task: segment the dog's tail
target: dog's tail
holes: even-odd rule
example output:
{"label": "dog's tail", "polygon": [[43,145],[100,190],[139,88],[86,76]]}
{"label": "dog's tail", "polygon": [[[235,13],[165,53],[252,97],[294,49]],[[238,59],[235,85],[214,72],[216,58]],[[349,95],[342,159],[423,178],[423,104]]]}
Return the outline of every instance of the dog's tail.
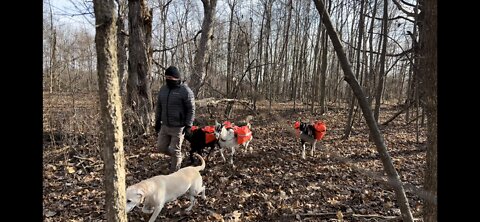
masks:
{"label": "dog's tail", "polygon": [[205,170],[205,162],[202,156],[196,153],[193,154],[195,155],[200,159],[201,163],[201,165],[196,167],[198,170],[199,171],[203,170],[204,168]]}

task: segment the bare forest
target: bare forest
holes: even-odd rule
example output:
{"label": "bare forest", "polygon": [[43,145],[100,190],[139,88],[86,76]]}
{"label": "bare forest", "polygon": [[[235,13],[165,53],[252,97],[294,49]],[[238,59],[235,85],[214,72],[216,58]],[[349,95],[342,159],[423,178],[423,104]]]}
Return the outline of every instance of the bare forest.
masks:
{"label": "bare forest", "polygon": [[[215,125],[215,121],[242,122],[248,115],[252,116],[252,152],[244,152],[240,146],[235,153],[235,167],[222,160],[217,147],[209,156],[205,170],[201,172],[206,189],[206,199],[199,199],[191,212],[184,212],[190,201],[185,196],[165,205],[156,221],[437,221],[437,0],[181,0],[92,0],[43,0],[43,221],[148,221],[151,216],[136,209],[124,216],[125,187],[167,171],[170,159],[156,150],[156,134],[154,130],[154,109],[158,91],[164,83],[164,70],[171,65],[178,66],[195,95],[196,107],[195,123],[199,126]],[[307,144],[306,159],[301,158],[302,147],[294,123],[298,121],[312,122],[322,120],[327,128],[324,138],[318,142],[313,157]],[[188,166],[189,141],[183,143],[184,158],[182,166]]]}

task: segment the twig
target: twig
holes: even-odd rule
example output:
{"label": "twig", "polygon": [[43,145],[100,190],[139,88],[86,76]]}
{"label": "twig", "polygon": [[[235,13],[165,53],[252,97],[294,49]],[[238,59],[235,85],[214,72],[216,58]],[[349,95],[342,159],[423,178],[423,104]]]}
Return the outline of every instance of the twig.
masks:
{"label": "twig", "polygon": [[94,163],[98,162],[89,158],[82,157],[80,156],[75,155],[72,157],[74,157],[81,160],[87,160],[93,163]]}

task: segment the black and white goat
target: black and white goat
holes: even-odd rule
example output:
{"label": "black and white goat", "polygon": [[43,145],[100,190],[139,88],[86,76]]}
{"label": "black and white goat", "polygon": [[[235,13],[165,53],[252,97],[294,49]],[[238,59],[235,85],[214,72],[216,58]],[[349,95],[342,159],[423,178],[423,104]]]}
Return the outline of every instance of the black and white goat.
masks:
{"label": "black and white goat", "polygon": [[186,133],[185,138],[190,144],[190,149],[189,154],[190,158],[190,162],[192,165],[194,161],[193,154],[197,153],[203,157],[203,152],[206,147],[210,147],[210,149],[205,159],[208,159],[209,156],[212,151],[216,146],[218,141],[215,136],[214,133],[214,126],[206,126],[202,128],[197,127],[193,126],[191,130],[191,133],[187,135]]}
{"label": "black and white goat", "polygon": [[[252,119],[252,116],[248,116],[245,121],[245,125],[241,126],[233,126],[230,122],[226,121],[222,123],[215,122],[215,137],[217,138],[220,149],[220,153],[225,163],[226,161],[223,152],[223,148],[230,148],[231,152],[230,159],[230,164],[234,167],[233,161],[233,157],[236,149],[239,145],[243,145],[245,149],[245,152],[247,152],[250,143],[253,139],[251,128],[250,120]],[[252,148],[250,145],[250,152],[252,152]]]}
{"label": "black and white goat", "polygon": [[297,136],[300,138],[302,147],[302,159],[305,159],[305,148],[306,150],[305,144],[307,143],[311,144],[311,150],[310,155],[314,157],[314,152],[316,147],[316,143],[321,140],[324,136],[326,132],[326,128],[325,124],[321,121],[317,121],[313,123],[301,122],[297,121],[296,123],[295,121],[294,127],[297,131]]}

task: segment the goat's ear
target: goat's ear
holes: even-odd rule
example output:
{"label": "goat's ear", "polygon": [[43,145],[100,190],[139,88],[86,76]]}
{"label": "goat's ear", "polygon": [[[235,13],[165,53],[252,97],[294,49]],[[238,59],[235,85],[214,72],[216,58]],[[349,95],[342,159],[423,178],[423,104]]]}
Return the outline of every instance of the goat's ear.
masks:
{"label": "goat's ear", "polygon": [[215,121],[215,125],[220,125],[216,119]]}

